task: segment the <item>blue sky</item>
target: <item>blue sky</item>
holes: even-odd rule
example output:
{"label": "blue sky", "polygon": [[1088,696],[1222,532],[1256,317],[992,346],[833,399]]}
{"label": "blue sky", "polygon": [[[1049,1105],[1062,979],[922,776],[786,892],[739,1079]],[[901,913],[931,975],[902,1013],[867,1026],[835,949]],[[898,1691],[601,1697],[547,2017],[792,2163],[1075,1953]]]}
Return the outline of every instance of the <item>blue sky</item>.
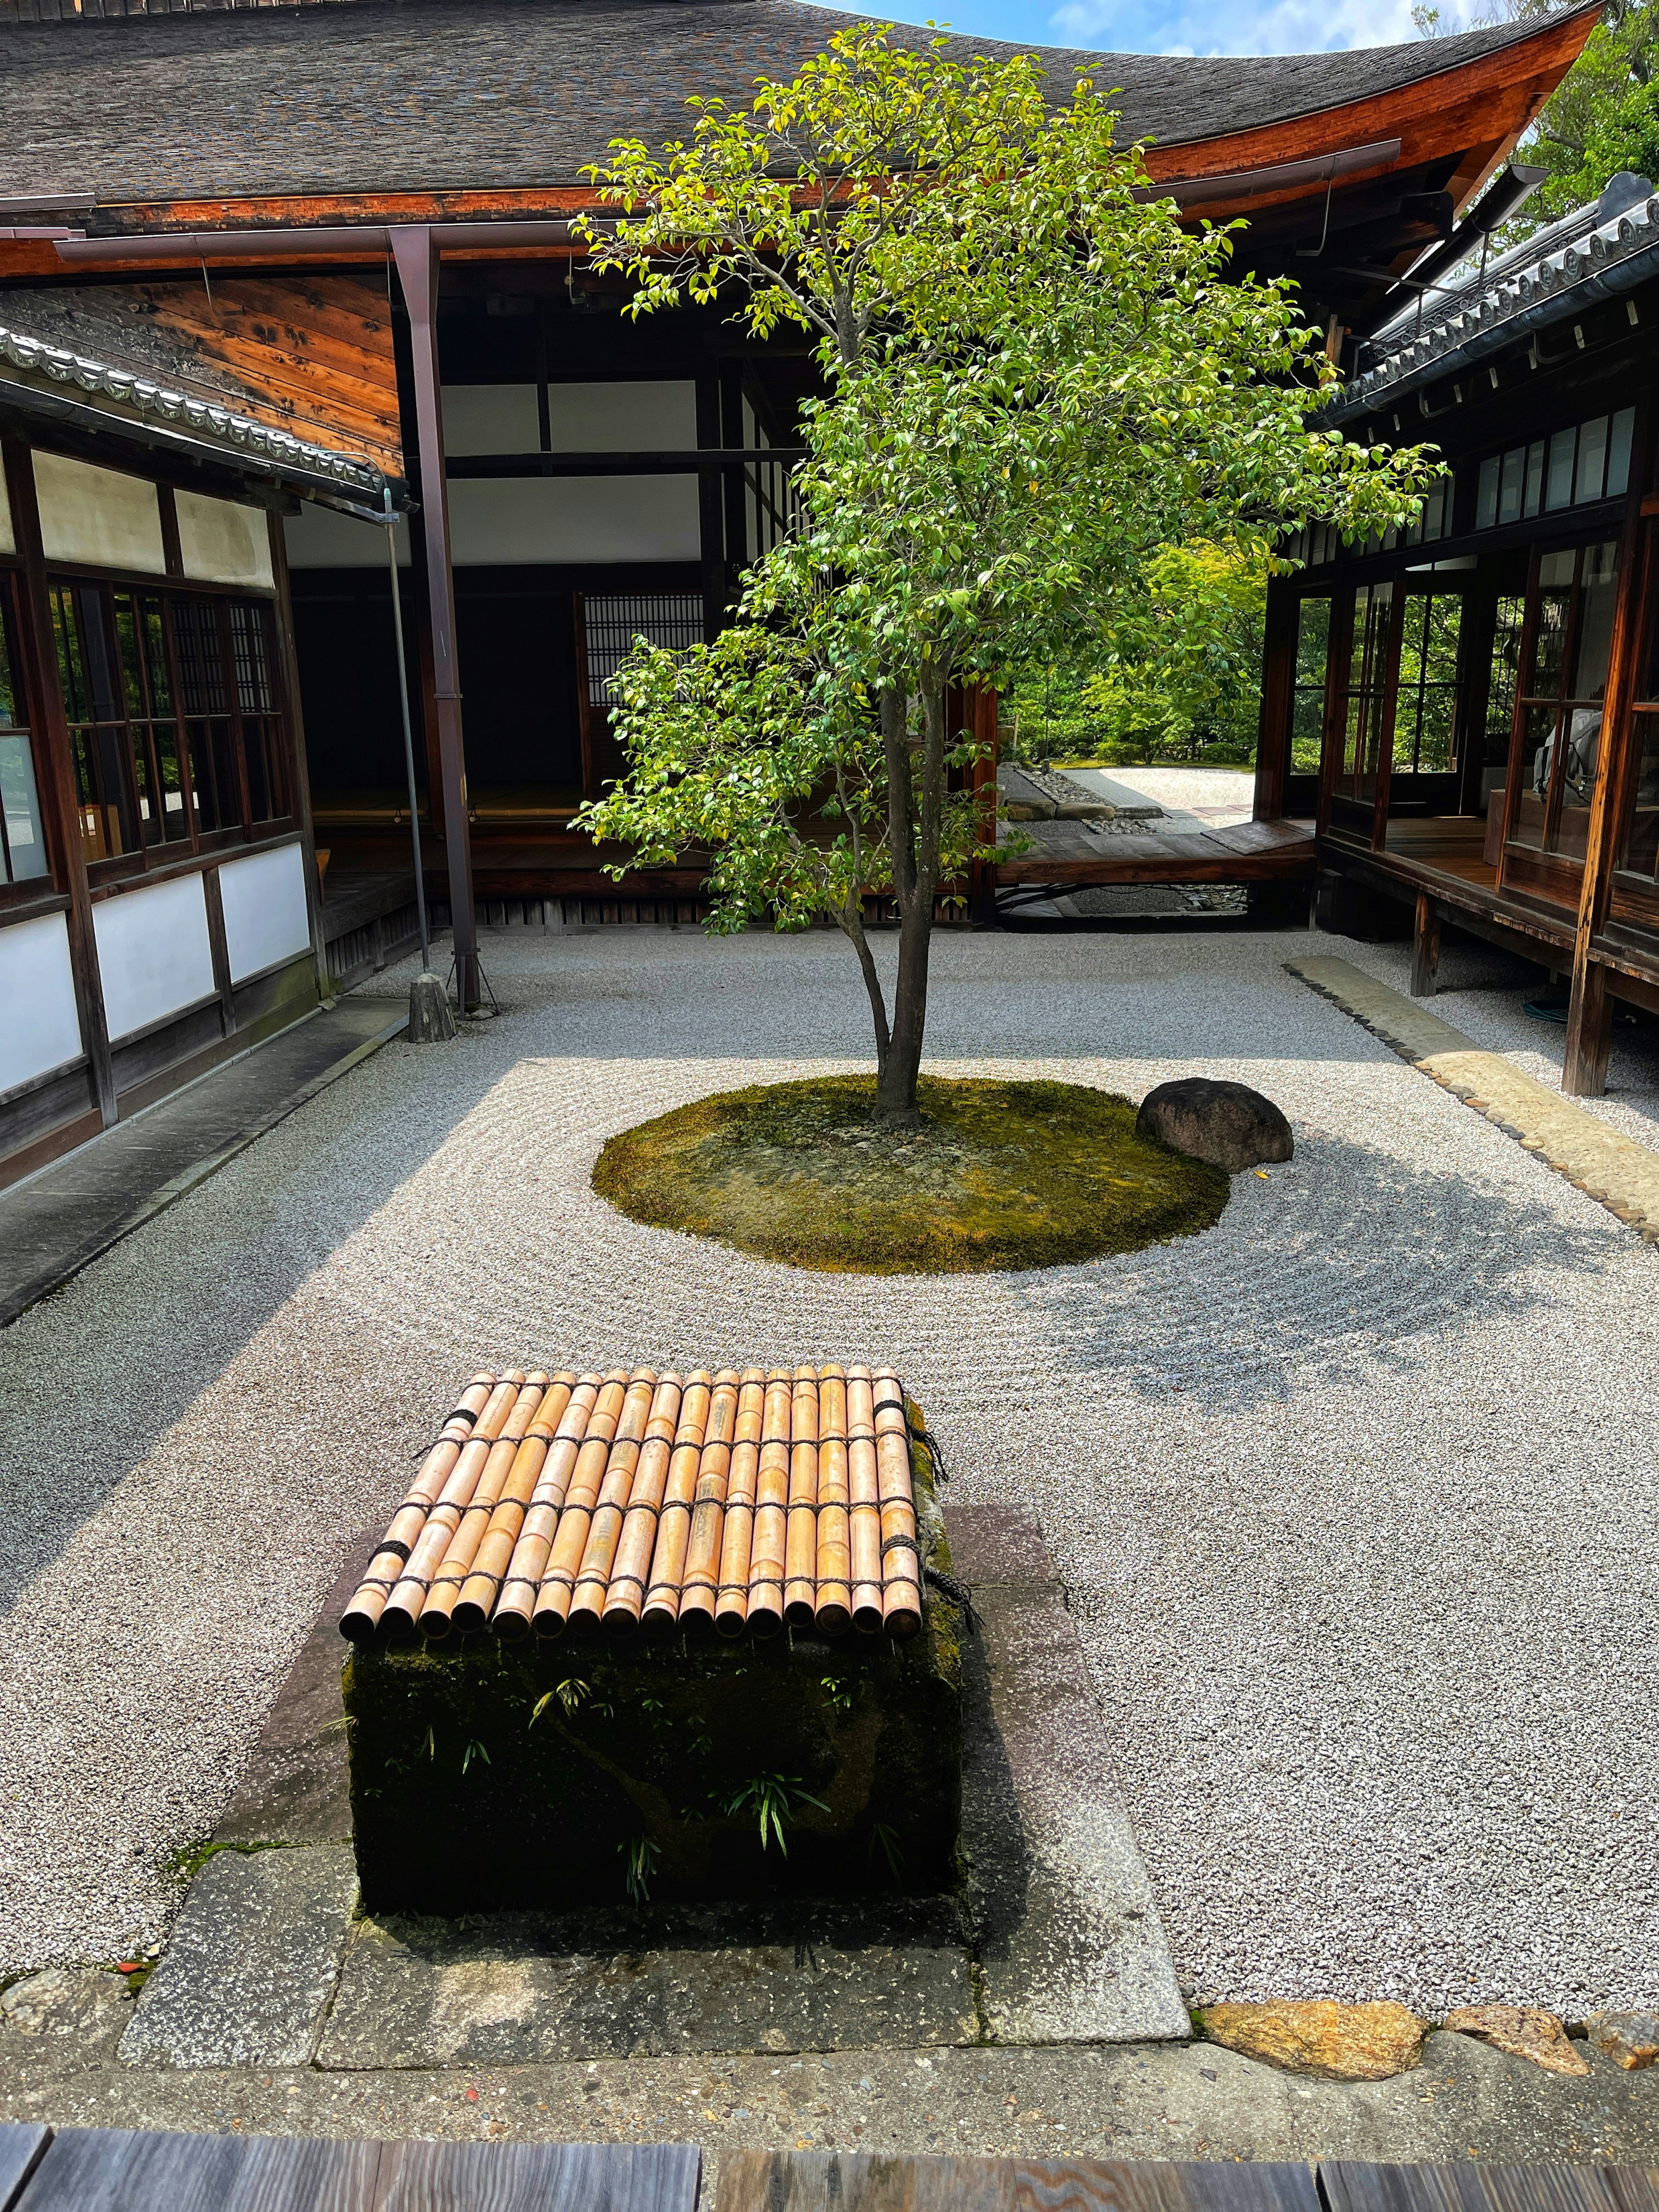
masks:
{"label": "blue sky", "polygon": [[[860,0],[858,10],[918,24],[937,17],[961,32],[1024,43],[1079,46],[1121,52],[1251,54],[1323,51],[1410,40],[1413,36],[1409,0],[955,0],[955,4],[879,5],[879,0]],[[1469,9],[1443,1],[1442,19],[1448,29],[1458,28]]]}

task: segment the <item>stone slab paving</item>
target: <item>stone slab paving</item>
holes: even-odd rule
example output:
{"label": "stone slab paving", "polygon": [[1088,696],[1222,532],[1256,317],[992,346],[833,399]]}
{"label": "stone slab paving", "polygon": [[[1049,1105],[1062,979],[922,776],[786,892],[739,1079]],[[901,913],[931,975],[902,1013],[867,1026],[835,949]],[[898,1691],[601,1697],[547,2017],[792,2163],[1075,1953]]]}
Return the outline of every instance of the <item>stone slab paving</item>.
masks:
{"label": "stone slab paving", "polygon": [[338,1844],[314,1840],[351,1830],[342,1748],[339,1615],[375,1539],[356,1544],[268,1718],[220,1832],[264,1849],[220,1850],[199,1875],[121,2048],[126,2060],[188,2066],[284,2064],[313,2051],[325,2069],[502,2064],[673,2053],[1185,2039],[1191,2030],[1144,1866],[1117,1789],[1074,1625],[1035,1516],[1026,1508],[964,1506],[947,1516],[956,1573],[972,1585],[981,1619],[967,1641],[963,1844],[967,1897],[592,1912],[584,1916],[492,1915],[452,1922],[405,1917],[349,1923],[353,1891]]}
{"label": "stone slab paving", "polygon": [[250,1851],[226,1849],[213,1855],[195,1878],[185,1910],[122,2039],[119,2054],[127,2063],[209,2067],[301,2065],[313,2056],[319,2017],[332,1991],[357,1896],[356,1870],[350,1847],[338,1844]]}
{"label": "stone slab paving", "polygon": [[[1191,1999],[1397,1996],[1434,2019],[1464,2002],[1538,2002],[1571,2018],[1659,2001],[1648,1838],[1659,1827],[1659,1739],[1651,1725],[1652,1587],[1659,1570],[1659,1255],[1284,969],[1288,936],[942,935],[930,998],[932,1065],[953,1073],[1063,1076],[1134,1097],[1196,1072],[1253,1082],[1291,1115],[1297,1156],[1266,1176],[1242,1176],[1217,1226],[1182,1243],[1038,1275],[868,1281],[774,1267],[621,1219],[592,1194],[591,1164],[607,1134],[717,1088],[867,1064],[867,1009],[842,944],[641,930],[495,936],[485,957],[507,1011],[441,1048],[389,1043],[7,1331],[0,1409],[0,1972],[117,1957],[165,1936],[180,1899],[175,1855],[214,1832],[342,1561],[368,1524],[386,1518],[459,1376],[487,1359],[595,1364],[890,1354],[940,1429],[961,1503],[1032,1507],[1066,1584],[1121,1789]],[[388,1020],[409,977],[386,972]]]}
{"label": "stone slab paving", "polygon": [[1653,1243],[1659,1243],[1659,1155],[1522,1070],[1500,1053],[1478,1048],[1466,1035],[1419,1003],[1391,988],[1340,957],[1312,955],[1289,961],[1286,968],[1362,1023],[1413,1065],[1542,1159],[1548,1166]]}
{"label": "stone slab paving", "polygon": [[309,1016],[0,1195],[0,1327],[67,1280],[118,1241],[192,1190],[275,1124],[354,1066],[398,1030],[381,1002],[350,1001]]}
{"label": "stone slab paving", "polygon": [[116,2063],[113,2046],[132,2005],[115,1991],[101,2028],[72,2037],[19,2033],[0,2021],[0,2119],[331,2136],[421,2136],[448,2140],[690,2141],[702,2146],[709,2185],[723,2150],[823,2148],[1045,2156],[1216,2159],[1562,2160],[1651,2166],[1659,2161],[1659,2070],[1626,2075],[1596,2054],[1583,2078],[1550,2075],[1461,2035],[1431,2034],[1419,2066],[1385,2081],[1350,2084],[1302,2081],[1212,2044],[845,2051],[825,2054],[669,2057],[565,2063],[325,2071],[313,2068],[155,2070]]}

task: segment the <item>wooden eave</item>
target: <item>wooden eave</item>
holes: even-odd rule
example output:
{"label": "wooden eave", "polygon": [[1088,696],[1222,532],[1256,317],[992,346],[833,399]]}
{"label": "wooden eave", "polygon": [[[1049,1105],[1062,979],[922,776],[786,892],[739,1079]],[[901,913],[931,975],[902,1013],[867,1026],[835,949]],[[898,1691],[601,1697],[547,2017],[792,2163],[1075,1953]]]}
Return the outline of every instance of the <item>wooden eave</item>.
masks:
{"label": "wooden eave", "polygon": [[1531,123],[1580,54],[1600,15],[1586,9],[1542,20],[1535,32],[1489,54],[1434,72],[1405,87],[1255,130],[1184,143],[1155,145],[1147,149],[1147,168],[1155,179],[1170,182],[1238,175],[1239,196],[1205,204],[1202,213],[1215,222],[1250,216],[1326,195],[1324,184],[1252,192],[1247,174],[1340,151],[1398,139],[1401,149],[1393,158],[1343,179],[1349,189],[1403,173],[1452,165],[1448,185],[1460,211]]}

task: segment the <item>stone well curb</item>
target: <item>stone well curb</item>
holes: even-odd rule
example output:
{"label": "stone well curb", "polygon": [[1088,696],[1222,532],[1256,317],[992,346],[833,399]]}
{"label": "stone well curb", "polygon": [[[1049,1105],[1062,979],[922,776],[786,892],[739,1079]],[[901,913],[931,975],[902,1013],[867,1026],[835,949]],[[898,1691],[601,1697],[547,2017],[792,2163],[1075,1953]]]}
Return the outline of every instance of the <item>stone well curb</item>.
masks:
{"label": "stone well curb", "polygon": [[1502,1054],[1478,1048],[1462,1032],[1338,957],[1310,956],[1285,963],[1286,970],[1342,1009],[1411,1064],[1490,1121],[1653,1244],[1659,1244],[1659,1157],[1523,1073]]}

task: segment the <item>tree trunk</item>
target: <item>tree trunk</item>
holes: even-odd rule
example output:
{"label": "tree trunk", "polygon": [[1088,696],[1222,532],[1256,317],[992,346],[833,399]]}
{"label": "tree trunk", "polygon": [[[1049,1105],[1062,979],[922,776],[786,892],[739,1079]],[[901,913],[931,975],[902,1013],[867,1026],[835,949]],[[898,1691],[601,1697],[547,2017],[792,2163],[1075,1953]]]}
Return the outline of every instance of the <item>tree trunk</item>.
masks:
{"label": "tree trunk", "polygon": [[896,1127],[915,1127],[921,1120],[917,1087],[924,1039],[934,897],[938,884],[943,805],[946,694],[943,677],[927,669],[919,687],[923,723],[920,792],[914,781],[908,701],[902,693],[889,690],[881,695],[881,714],[889,794],[889,822],[895,894],[900,912],[899,956],[891,1024],[884,1051],[878,1053],[877,1122]]}

